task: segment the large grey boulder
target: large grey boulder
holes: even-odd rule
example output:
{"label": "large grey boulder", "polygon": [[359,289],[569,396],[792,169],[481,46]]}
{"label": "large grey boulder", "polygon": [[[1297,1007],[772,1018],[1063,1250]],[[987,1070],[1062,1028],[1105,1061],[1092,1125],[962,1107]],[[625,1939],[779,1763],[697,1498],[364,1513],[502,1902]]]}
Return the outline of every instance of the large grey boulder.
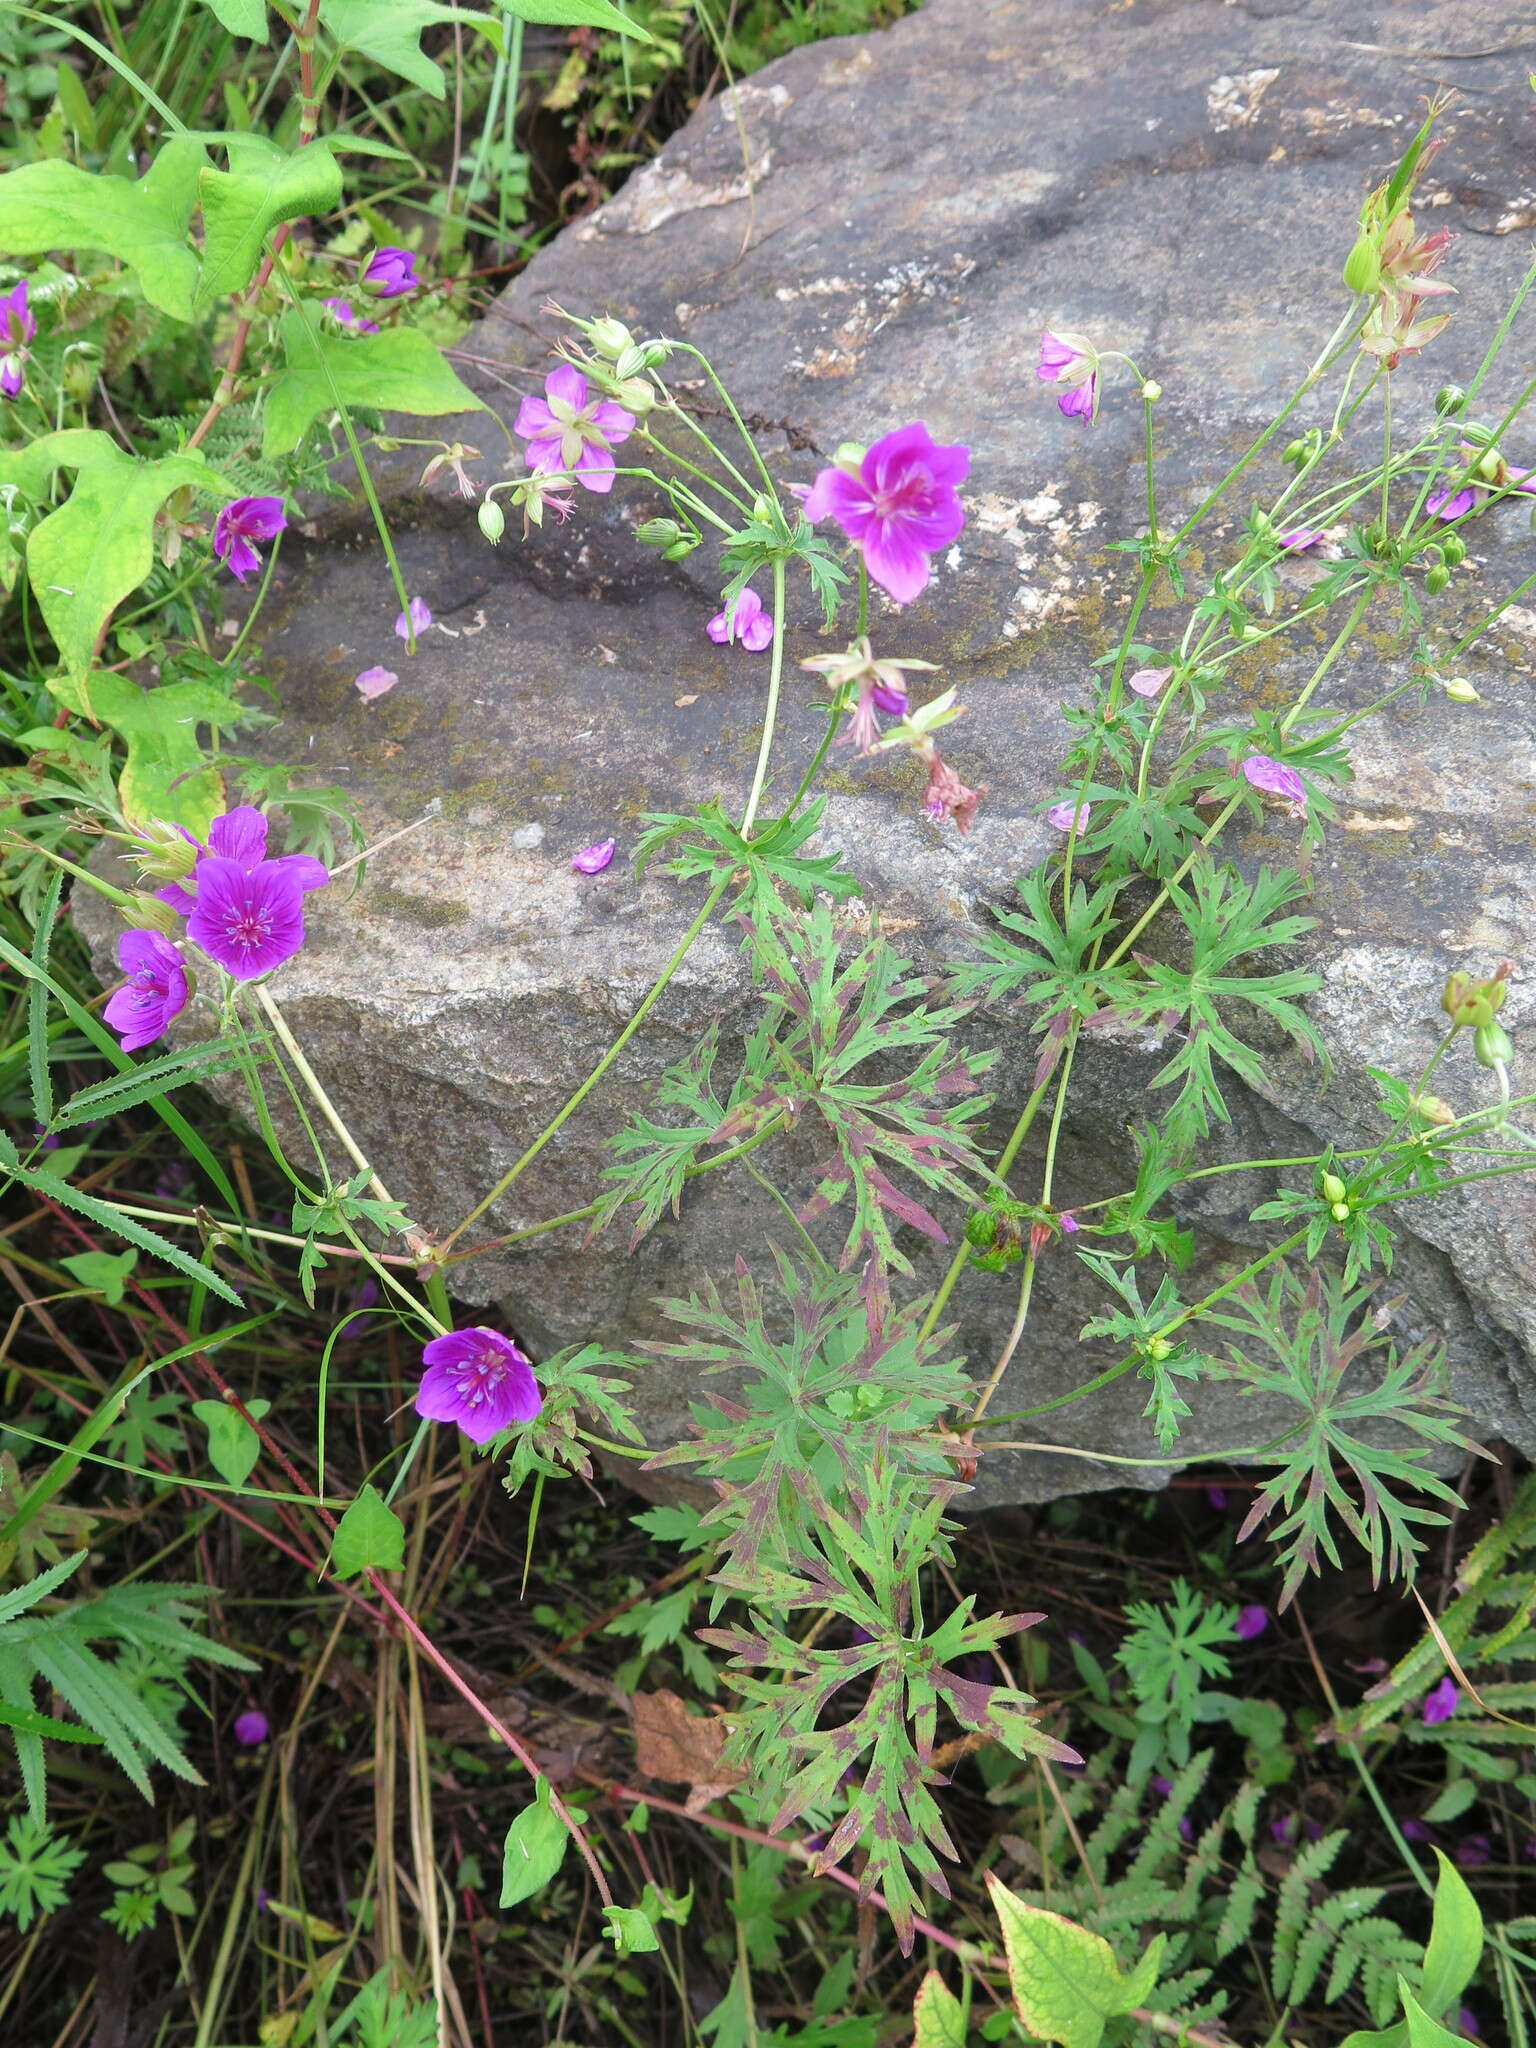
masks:
{"label": "large grey boulder", "polygon": [[[548,300],[693,342],[715,362],[784,479],[808,480],[844,438],[868,439],[913,417],[974,449],[967,529],[920,603],[873,619],[880,649],[937,660],[969,708],[951,755],[989,794],[970,840],[922,821],[906,770],[838,769],[824,843],[845,848],[888,932],[925,965],[966,955],[976,925],[1056,840],[1040,817],[1088,663],[1113,642],[1132,577],[1108,546],[1143,520],[1139,408],[1122,382],[1089,433],[1065,423],[1031,376],[1041,326],[1083,328],[1161,379],[1168,509],[1184,510],[1290,388],[1343,311],[1338,276],[1360,198],[1397,155],[1439,82],[1465,87],[1423,194],[1435,223],[1457,228],[1455,324],[1400,380],[1399,409],[1424,414],[1440,381],[1469,375],[1527,260],[1536,176],[1515,18],[1485,0],[1386,9],[1304,0],[1124,8],[1075,0],[935,0],[887,33],[804,48],[707,107],[611,203],[546,249],[465,344],[480,391],[507,419],[545,366]],[[285,556],[264,650],[285,711],[271,750],[347,783],[377,834],[442,798],[442,818],[380,854],[358,892],[316,901],[311,946],[280,978],[282,1004],[381,1173],[431,1233],[454,1225],[565,1098],[625,1022],[697,907],[697,893],[629,869],[640,813],[744,796],[766,689],[766,660],[704,639],[718,584],[706,554],[667,569],[630,532],[655,501],[639,489],[584,501],[564,531],[487,548],[466,506],[397,487],[390,504],[406,576],[437,617],[415,661],[400,658],[380,553],[363,522]],[[1456,965],[1487,971],[1536,932],[1534,610],[1513,609],[1468,666],[1484,704],[1401,709],[1361,730],[1341,825],[1314,866],[1313,1014],[1337,1063],[1332,1088],[1282,1045],[1265,1099],[1234,1088],[1235,1124],[1212,1157],[1282,1156],[1374,1133],[1372,1065],[1411,1074],[1436,1042],[1440,980]],[[500,1308],[530,1345],[665,1336],[655,1301],[766,1252],[783,1219],[736,1168],[708,1181],[634,1253],[566,1231],[456,1267],[456,1291]],[[1403,1335],[1438,1328],[1477,1426],[1536,1451],[1536,1188],[1514,1177],[1405,1211]],[[730,1043],[754,1010],[733,936],[717,928],[700,942],[612,1076],[484,1227],[506,1233],[591,1198],[610,1134],[713,1019]],[[976,1501],[1029,1500],[1131,1476],[1090,1454],[1153,1455],[1135,1380],[1039,1419],[1028,1433],[1085,1455],[996,1454],[980,1473]],[[1124,1185],[1156,1048],[1124,1041],[1085,1049],[1065,1126],[1063,1198],[1082,1201]],[[1004,1413],[1078,1386],[1114,1355],[1076,1338],[1100,1297],[1074,1259],[1044,1260],[1028,1334],[995,1405]],[[1247,1215],[1273,1184],[1258,1172],[1198,1183],[1179,1204],[1199,1231],[1206,1284],[1267,1241]],[[1533,565],[1525,517],[1506,507],[1479,526],[1460,592],[1471,616]],[[988,1374],[1014,1307],[1012,1277],[969,1276],[955,1304],[976,1377]],[[1034,1047],[1015,1018],[978,1018],[968,1042],[1000,1046],[998,1137],[1027,1095]],[[1260,1442],[1267,1420],[1230,1385],[1200,1392],[1189,1449]],[[657,1444],[684,1432],[693,1375],[658,1363],[638,1383],[641,1420]],[[1343,668],[1336,699],[1364,703],[1404,674],[1373,630]],[[815,745],[821,711],[791,679],[779,787]],[[796,1132],[775,1158],[784,1185],[804,1196],[819,1147]],[[1233,842],[1244,862],[1294,858],[1293,825]],[[621,858],[595,881],[570,872],[572,851],[615,833]],[[1520,329],[1487,402],[1496,415],[1531,356]],[[1442,1091],[1464,1107],[1481,1100],[1487,1076],[1458,1058]],[[401,671],[397,689],[367,705],[351,679],[379,660]],[[818,651],[814,617],[797,597],[792,656]],[[482,418],[463,429],[497,463],[503,436]],[[1532,1005],[1518,980],[1505,1015],[1517,1034]],[[931,1285],[945,1257],[914,1244],[920,1279]]]}

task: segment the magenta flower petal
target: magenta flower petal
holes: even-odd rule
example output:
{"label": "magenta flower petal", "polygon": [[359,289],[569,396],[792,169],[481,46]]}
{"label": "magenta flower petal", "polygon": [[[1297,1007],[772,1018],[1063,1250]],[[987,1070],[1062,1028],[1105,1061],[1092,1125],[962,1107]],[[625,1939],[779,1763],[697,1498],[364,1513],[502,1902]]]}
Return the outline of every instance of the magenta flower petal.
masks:
{"label": "magenta flower petal", "polygon": [[1454,492],[1443,490],[1430,494],[1426,501],[1426,510],[1446,522],[1455,521],[1473,510],[1479,501],[1479,491],[1469,484]]}
{"label": "magenta flower petal", "polygon": [[398,682],[398,674],[376,665],[359,673],[354,679],[355,687],[365,700],[373,700],[394,688]]}
{"label": "magenta flower petal", "polygon": [[1266,756],[1252,754],[1241,763],[1241,772],[1252,787],[1281,797],[1294,805],[1306,808],[1306,787],[1295,770]]}
{"label": "magenta flower petal", "polygon": [[1252,1604],[1241,1607],[1234,1626],[1234,1633],[1239,1641],[1251,1641],[1265,1632],[1269,1622],[1269,1613],[1264,1605]]}
{"label": "magenta flower petal", "polygon": [[213,820],[209,828],[207,851],[218,857],[235,861],[248,870],[265,858],[268,835],[268,821],[264,813],[251,806],[238,806]]}
{"label": "magenta flower petal", "polygon": [[1326,538],[1326,531],[1322,529],[1297,529],[1282,537],[1281,544],[1283,550],[1287,552],[1302,552],[1314,548]]}
{"label": "magenta flower petal", "polygon": [[197,897],[188,921],[188,937],[212,960],[242,982],[267,974],[297,953],[304,941],[302,884],[283,861],[263,861],[248,871],[234,861],[205,855],[193,871]]}
{"label": "magenta flower petal", "polygon": [[545,398],[530,393],[522,398],[513,426],[513,432],[519,437],[528,439],[543,435],[558,434],[558,426]]}
{"label": "magenta flower petal", "polygon": [[545,377],[545,391],[548,399],[557,400],[579,413],[587,404],[589,391],[586,379],[570,364],[561,363]]}
{"label": "magenta flower petal", "polygon": [[586,847],[572,856],[570,863],[572,869],[589,876],[601,873],[611,864],[615,854],[616,840],[609,838]]}
{"label": "magenta flower petal", "polygon": [[835,466],[821,471],[803,499],[805,514],[813,523],[831,515],[863,555],[869,575],[898,602],[910,602],[926,585],[931,569],[930,556],[956,538],[966,523],[955,487],[969,472],[970,450],[961,444],[935,444],[924,422],[912,422],[877,441],[863,457],[857,479]]}
{"label": "magenta flower petal", "polygon": [[588,490],[598,494],[606,494],[612,491],[614,481],[615,457],[610,449],[586,441],[578,455],[574,472],[577,482]]}
{"label": "magenta flower petal", "polygon": [[1097,400],[1097,373],[1079,385],[1060,393],[1057,400],[1058,408],[1062,415],[1069,418],[1078,417],[1091,424],[1096,412]]}
{"label": "magenta flower petal", "polygon": [[862,552],[870,577],[899,603],[909,603],[919,595],[928,581],[930,569],[929,557],[920,541],[894,521],[872,520],[866,526],[862,540]]}
{"label": "magenta flower petal", "polygon": [[36,321],[28,303],[29,281],[23,277],[8,293],[0,294],[0,351],[22,351],[36,336]]}
{"label": "magenta flower petal", "polygon": [[596,427],[615,444],[627,437],[636,425],[635,415],[613,401],[602,400],[591,405],[587,410],[587,416]]}
{"label": "magenta flower petal", "polygon": [[268,1717],[260,1709],[249,1709],[237,1716],[233,1724],[233,1732],[237,1741],[244,1747],[257,1747],[268,1739],[270,1732]]}
{"label": "magenta flower petal", "polygon": [[1083,352],[1078,347],[1049,331],[1043,331],[1040,337],[1039,355],[1036,374],[1039,381],[1055,382],[1064,372],[1069,372],[1083,360]]}
{"label": "magenta flower petal", "polygon": [[1171,667],[1140,669],[1130,676],[1128,686],[1133,692],[1145,698],[1155,698],[1174,672]]}
{"label": "magenta flower petal", "polygon": [[1086,829],[1092,806],[1087,803],[1077,806],[1075,810],[1072,804],[1063,802],[1052,807],[1045,812],[1046,822],[1062,832],[1072,831],[1074,822],[1079,833]]}
{"label": "magenta flower petal", "polygon": [[806,517],[813,525],[828,517],[834,518],[856,540],[872,513],[868,496],[860,483],[840,468],[830,467],[820,472],[803,499],[803,509]]}
{"label": "magenta flower petal", "polygon": [[330,876],[323,863],[313,856],[296,854],[281,856],[270,864],[282,870],[299,884],[301,891],[308,892],[328,884]]}
{"label": "magenta flower petal", "polygon": [[407,611],[397,615],[394,627],[395,634],[403,640],[409,639],[413,631],[418,636],[431,626],[434,615],[421,597],[411,597]]}
{"label": "magenta flower petal", "polygon": [[1424,1725],[1431,1726],[1446,1722],[1454,1715],[1459,1704],[1459,1691],[1449,1674],[1443,1676],[1424,1698],[1421,1711]]}
{"label": "magenta flower petal", "polygon": [[564,473],[567,468],[563,458],[561,438],[557,434],[554,438],[540,437],[529,441],[525,453],[529,470],[535,474]]}
{"label": "magenta flower petal", "polygon": [[762,651],[771,644],[774,632],[774,621],[755,592],[749,587],[742,590],[730,606],[716,614],[707,624],[706,631],[710,639],[720,645],[738,642],[751,651]]}
{"label": "magenta flower petal", "polygon": [[178,950],[158,931],[133,929],[120,934],[117,944],[117,960],[127,977],[126,985],[114,994],[104,1008],[105,1021],[121,1038],[124,1051],[137,1051],[160,1036],[191,1000],[187,974]]}
{"label": "magenta flower petal", "polygon": [[439,1336],[424,1347],[422,1359],[425,1368],[415,1401],[416,1410],[424,1419],[456,1424],[475,1444],[483,1444],[513,1425],[531,1421],[540,1413],[542,1398],[530,1363],[514,1342],[490,1328],[476,1327]]}

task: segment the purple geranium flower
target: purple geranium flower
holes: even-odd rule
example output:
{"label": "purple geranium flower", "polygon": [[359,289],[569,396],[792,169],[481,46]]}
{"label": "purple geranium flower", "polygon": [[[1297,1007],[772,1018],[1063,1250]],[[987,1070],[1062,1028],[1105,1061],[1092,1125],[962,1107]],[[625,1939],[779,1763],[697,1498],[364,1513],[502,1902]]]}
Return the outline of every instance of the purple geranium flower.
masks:
{"label": "purple geranium flower", "polygon": [[385,246],[376,250],[362,273],[362,285],[377,297],[388,299],[408,295],[419,287],[421,282],[415,271],[415,256],[404,248]]}
{"label": "purple geranium flower", "polygon": [[1041,336],[1036,379],[1062,387],[1057,401],[1060,412],[1067,418],[1078,417],[1090,425],[1097,416],[1099,353],[1086,338],[1075,334],[1057,334],[1046,330]]}
{"label": "purple geranium flower", "polygon": [[421,597],[413,596],[409,601],[407,610],[397,615],[394,627],[395,634],[403,640],[409,640],[412,635],[420,636],[433,622],[433,613]]}
{"label": "purple geranium flower", "polygon": [[1045,814],[1046,822],[1059,831],[1070,832],[1075,825],[1079,834],[1086,829],[1091,812],[1091,805],[1085,802],[1075,808],[1070,802],[1064,802],[1051,807]]}
{"label": "purple geranium flower", "polygon": [[120,1035],[124,1051],[137,1051],[160,1036],[191,1000],[188,978],[178,949],[159,931],[134,929],[121,933],[117,942],[117,959],[128,980],[107,1002],[103,1016],[110,1027]]}
{"label": "purple geranium flower", "polygon": [[1205,1489],[1206,1499],[1211,1508],[1219,1512],[1225,1512],[1228,1505],[1228,1497],[1224,1488],[1216,1485],[1208,1485]]}
{"label": "purple geranium flower", "polygon": [[1429,1842],[1432,1838],[1432,1829],[1422,1818],[1411,1817],[1401,1822],[1401,1832],[1405,1840],[1413,1842]]}
{"label": "purple geranium flower", "polygon": [[856,475],[838,466],[822,470],[804,498],[805,516],[814,523],[831,515],[860,550],[870,577],[901,604],[911,602],[929,581],[932,555],[958,538],[966,517],[955,487],[969,474],[970,449],[962,444],[937,445],[919,420],[882,437],[863,456]]}
{"label": "purple geranium flower", "polygon": [[1295,770],[1266,756],[1254,754],[1245,758],[1241,764],[1241,772],[1252,787],[1284,798],[1299,811],[1305,811],[1306,801],[1306,787]]}
{"label": "purple geranium flower", "polygon": [[380,333],[379,324],[355,312],[348,300],[338,297],[330,297],[322,301],[324,309],[329,312],[339,327],[361,333]]}
{"label": "purple geranium flower", "polygon": [[27,345],[35,337],[36,323],[28,303],[28,281],[23,279],[8,293],[0,294],[0,395],[7,399],[13,399],[20,395],[24,384],[23,366]]}
{"label": "purple geranium flower", "polygon": [[1253,1640],[1264,1632],[1268,1626],[1269,1616],[1267,1608],[1259,1603],[1242,1606],[1234,1625],[1234,1633],[1239,1641]]}
{"label": "purple geranium flower", "polygon": [[233,1732],[238,1743],[246,1747],[257,1747],[268,1739],[270,1732],[268,1717],[260,1709],[249,1709],[237,1716],[233,1724]]}
{"label": "purple geranium flower", "polygon": [[611,863],[614,857],[616,842],[612,837],[588,846],[573,855],[570,864],[573,869],[583,874],[591,876],[603,872]]}
{"label": "purple geranium flower", "polygon": [[611,492],[615,465],[613,452],[633,431],[636,416],[614,402],[591,395],[586,379],[570,364],[560,364],[545,377],[543,398],[531,394],[523,398],[512,430],[527,441],[526,459],[534,474],[558,473],[571,475],[588,490],[601,494]]}
{"label": "purple geranium flower", "polygon": [[436,1337],[423,1348],[424,1371],[415,1402],[416,1411],[425,1419],[456,1424],[474,1443],[482,1444],[517,1423],[534,1420],[543,1404],[530,1362],[512,1340],[489,1328],[476,1327]]}
{"label": "purple geranium flower", "polygon": [[1422,1704],[1422,1719],[1425,1726],[1437,1725],[1449,1720],[1456,1712],[1459,1702],[1459,1691],[1452,1678],[1447,1673],[1427,1694]]}
{"label": "purple geranium flower", "polygon": [[[236,863],[248,872],[263,864],[283,869],[293,877],[304,892],[326,885],[330,874],[319,860],[309,855],[289,855],[266,861],[269,820],[264,813],[250,806],[239,806],[214,819],[210,825],[206,847],[182,827],[183,836],[203,854]],[[156,891],[156,897],[182,914],[189,915],[195,906],[196,866],[191,878],[195,887],[191,891],[179,884],[170,884]]]}
{"label": "purple geranium flower", "polygon": [[304,941],[303,887],[286,860],[263,861],[248,869],[234,860],[205,855],[192,871],[197,896],[188,921],[188,937],[212,960],[239,981],[251,981],[270,972],[299,951]]}
{"label": "purple geranium flower", "polygon": [[732,644],[738,641],[750,651],[762,651],[772,644],[775,622],[754,591],[749,587],[742,590],[732,604],[718,613],[707,622],[706,630],[709,638],[718,645]]}
{"label": "purple geranium flower", "polygon": [[1476,1868],[1486,1864],[1491,1859],[1492,1849],[1490,1838],[1485,1835],[1472,1835],[1463,1838],[1457,1845],[1454,1852],[1454,1859],[1460,1868]]}
{"label": "purple geranium flower", "polygon": [[273,496],[243,497],[221,508],[214,522],[213,550],[239,580],[262,565],[252,542],[272,539],[287,526],[281,498]]}

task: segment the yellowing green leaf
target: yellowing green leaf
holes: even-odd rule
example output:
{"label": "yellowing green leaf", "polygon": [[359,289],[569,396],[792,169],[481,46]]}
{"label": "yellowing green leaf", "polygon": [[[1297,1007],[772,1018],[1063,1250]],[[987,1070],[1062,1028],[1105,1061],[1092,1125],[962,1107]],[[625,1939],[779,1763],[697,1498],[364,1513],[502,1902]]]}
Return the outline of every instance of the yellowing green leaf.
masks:
{"label": "yellowing green leaf", "polygon": [[227,724],[238,706],[208,683],[189,680],[144,690],[124,676],[101,671],[87,678],[59,678],[49,688],[70,710],[113,728],[125,739],[126,760],[119,778],[119,801],[130,822],[142,824],[158,818],[184,825],[198,837],[205,837],[209,822],[223,807],[223,785],[217,770],[206,764],[198,727]]}
{"label": "yellowing green leaf", "polygon": [[552,1809],[550,1781],[545,1777],[537,1779],[534,1800],[520,1812],[509,1829],[504,1841],[501,1907],[506,1910],[539,1891],[558,1873],[565,1856],[570,1836],[565,1824]]}
{"label": "yellowing green leaf", "polygon": [[322,0],[319,19],[340,45],[358,52],[383,68],[406,78],[437,99],[446,95],[443,70],[419,47],[422,29],[447,21],[456,21],[487,36],[499,53],[503,48],[503,28],[496,16],[429,0]]}
{"label": "yellowing green leaf", "polygon": [[404,1526],[374,1486],[366,1483],[342,1516],[334,1535],[331,1560],[333,1572],[339,1578],[347,1578],[367,1569],[396,1570],[403,1564]]}
{"label": "yellowing green leaf", "polygon": [[179,169],[190,145],[183,139],[172,161],[178,177],[152,171],[137,182],[84,170],[60,158],[28,163],[0,177],[0,255],[34,255],[56,250],[104,252],[135,269],[147,302],[179,320],[191,320],[198,273],[197,261],[186,240],[187,218],[176,201]]}
{"label": "yellowing green leaf", "polygon": [[1026,2030],[1043,2041],[1060,2044],[1060,2048],[1099,2048],[1106,2022],[1140,2004],[1154,1986],[1165,1938],[1156,1938],[1131,1976],[1123,1978],[1107,1941],[1062,1916],[1027,1905],[990,1873],[987,1881],[1002,1932],[1016,2009]]}
{"label": "yellowing green leaf", "polygon": [[403,326],[372,336],[350,336],[322,331],[313,308],[285,315],[281,330],[287,367],[270,385],[265,409],[263,454],[270,458],[291,452],[315,418],[343,406],[434,416],[486,409],[424,334]]}
{"label": "yellowing green leaf", "polygon": [[224,171],[205,167],[198,180],[205,227],[203,270],[195,302],[199,309],[246,288],[257,270],[266,236],[274,226],[293,219],[328,214],[342,202],[342,175],[327,145],[318,141],[286,154],[261,135],[230,133],[223,138],[230,167]]}
{"label": "yellowing green leaf", "polygon": [[915,2037],[911,2048],[965,2048],[966,2030],[962,2005],[936,1970],[928,1970],[918,1991],[914,2006]]}
{"label": "yellowing green leaf", "polygon": [[144,580],[153,565],[153,526],[159,508],[175,490],[189,485],[226,499],[238,495],[200,456],[185,454],[144,461],[127,455],[105,432],[74,430],[46,436],[18,455],[0,456],[0,485],[15,484],[29,496],[40,499],[48,476],[60,467],[76,469],[76,482],[64,504],[41,520],[27,539],[27,571],[41,610],[70,676],[83,676],[91,665],[99,636],[116,606]]}

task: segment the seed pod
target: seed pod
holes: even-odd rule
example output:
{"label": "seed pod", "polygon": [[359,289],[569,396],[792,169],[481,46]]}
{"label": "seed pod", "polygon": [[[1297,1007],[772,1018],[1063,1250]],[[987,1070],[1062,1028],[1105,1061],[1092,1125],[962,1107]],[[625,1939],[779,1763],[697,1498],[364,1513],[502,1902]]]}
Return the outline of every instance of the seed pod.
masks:
{"label": "seed pod", "polygon": [[1380,261],[1376,238],[1368,232],[1362,232],[1355,242],[1343,267],[1343,281],[1347,289],[1354,293],[1371,293],[1378,289],[1381,278]]}

